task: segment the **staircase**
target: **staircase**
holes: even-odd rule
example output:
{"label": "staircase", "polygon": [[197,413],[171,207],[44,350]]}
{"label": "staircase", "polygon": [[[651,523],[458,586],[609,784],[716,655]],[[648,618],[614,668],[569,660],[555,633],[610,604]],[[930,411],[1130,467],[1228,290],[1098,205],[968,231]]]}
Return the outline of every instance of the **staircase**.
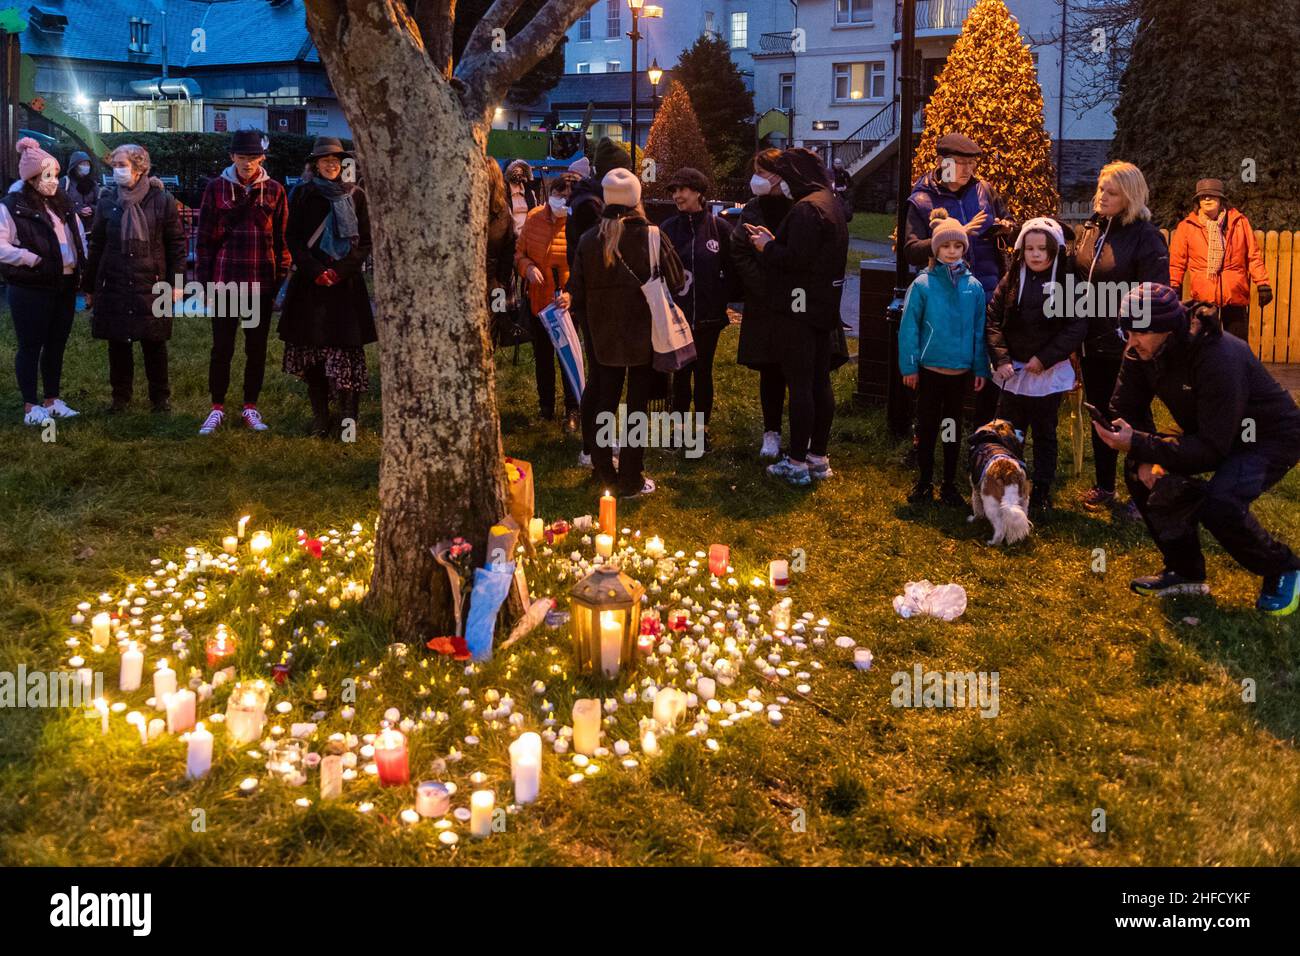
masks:
{"label": "staircase", "polygon": [[[853,181],[870,174],[880,167],[896,151],[899,137],[899,102],[895,100],[885,106],[844,139],[820,148],[823,159],[829,167],[835,158],[841,160]],[[921,132],[924,128],[924,107],[918,109],[913,118],[913,133]]]}

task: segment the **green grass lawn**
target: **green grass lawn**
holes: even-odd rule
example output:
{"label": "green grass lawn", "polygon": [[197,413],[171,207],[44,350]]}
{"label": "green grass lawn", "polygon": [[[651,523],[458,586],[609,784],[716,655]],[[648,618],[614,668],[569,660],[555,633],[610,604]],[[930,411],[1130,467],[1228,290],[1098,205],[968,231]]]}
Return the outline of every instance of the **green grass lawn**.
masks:
{"label": "green grass lawn", "polygon": [[[169,738],[145,746],[117,730],[106,740],[78,711],[0,710],[0,863],[11,864],[1101,864],[1294,864],[1300,861],[1300,620],[1269,620],[1252,609],[1258,583],[1211,547],[1213,597],[1146,601],[1127,591],[1128,578],[1160,567],[1143,530],[1084,513],[1074,502],[1085,480],[1069,479],[1059,491],[1060,513],[1022,547],[986,548],[987,527],[968,525],[962,512],[904,505],[903,445],[885,437],[881,413],[853,407],[854,367],[836,373],[835,479],[802,492],[766,480],[756,456],[760,435],[755,375],[734,365],[735,328],[719,348],[714,452],[695,462],[652,451],[647,461],[661,491],[620,508],[620,520],[688,551],[727,541],[738,569],[751,575],[770,558],[803,548],[808,564],[790,588],[797,610],[810,609],[875,653],[874,670],[857,672],[839,648],[825,648],[807,700],[793,695],[781,727],[753,719],[729,729],[715,754],[700,739],[670,738],[660,756],[567,785],[572,764],[547,750],[541,802],[509,818],[507,833],[445,849],[428,823],[404,828],[392,815],[411,802],[365,781],[348,785],[342,804],[296,808],[294,796],[317,797],[315,775],[300,794],[267,782],[247,798],[236,787],[257,765],[236,755],[220,758],[205,781],[186,782],[182,744]],[[75,603],[148,574],[152,558],[174,559],[194,543],[215,549],[241,513],[254,513],[256,527],[340,529],[376,513],[378,398],[365,402],[360,440],[347,446],[307,439],[308,409],[301,384],[279,372],[280,346],[275,342],[262,407],[272,430],[260,436],[232,427],[204,440],[195,433],[206,408],[207,327],[183,320],[171,345],[175,414],[107,416],[106,352],[80,317],[69,352],[64,396],[84,416],[60,425],[55,443],[20,425],[11,373],[0,376],[0,669],[62,667]],[[450,724],[419,736],[413,779],[466,732],[456,688],[500,688],[527,702],[530,682],[543,676],[560,713],[582,687],[548,674],[554,632],[540,631],[469,678],[446,657],[383,671],[358,699],[357,731],[374,730],[385,706],[431,706],[454,712]],[[599,491],[575,463],[579,443],[535,419],[530,348],[500,353],[498,378],[507,452],[536,465],[538,513],[548,519],[594,512]],[[286,691],[306,711],[311,685],[365,672],[385,651],[383,623],[357,611],[308,613],[274,629],[324,618],[339,646],[306,659]],[[891,707],[892,673],[923,669],[999,672],[1000,714],[987,720],[974,711]],[[959,622],[899,619],[890,604],[909,579],[964,584],[971,603]],[[469,771],[483,769],[508,794],[507,736],[494,731],[447,774],[467,794]],[[1300,544],[1300,476],[1293,474],[1256,507],[1264,524]],[[0,336],[0,366],[12,368],[13,333],[6,317]],[[260,661],[250,643],[240,661],[251,675]],[[1242,680],[1255,682],[1256,702],[1242,702]],[[194,833],[194,808],[206,811],[206,830]],[[1105,810],[1105,832],[1094,831],[1095,809]],[[377,812],[356,812],[361,799],[374,799]],[[1102,548],[1106,573],[1092,570]]]}
{"label": "green grass lawn", "polygon": [[848,224],[849,235],[853,238],[883,242],[888,242],[896,226],[896,218],[893,214],[856,211]]}

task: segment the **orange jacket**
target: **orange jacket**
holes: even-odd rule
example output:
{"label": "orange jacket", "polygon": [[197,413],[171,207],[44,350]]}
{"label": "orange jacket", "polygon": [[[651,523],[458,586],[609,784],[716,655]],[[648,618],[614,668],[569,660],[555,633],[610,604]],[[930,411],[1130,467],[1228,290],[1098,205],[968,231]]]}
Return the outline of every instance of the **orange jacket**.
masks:
{"label": "orange jacket", "polygon": [[1248,305],[1250,301],[1250,281],[1260,286],[1271,284],[1248,218],[1235,209],[1229,208],[1222,228],[1224,251],[1221,273],[1216,276],[1207,275],[1206,268],[1208,245],[1207,231],[1196,213],[1189,214],[1176,228],[1170,244],[1170,284],[1176,290],[1181,290],[1184,273],[1191,275],[1191,298],[1220,305]]}
{"label": "orange jacket", "polygon": [[557,293],[552,269],[558,270],[560,287],[568,282],[569,271],[566,253],[565,218],[554,216],[547,203],[529,211],[521,234],[516,245],[515,262],[518,273],[526,279],[530,267],[535,265],[543,275],[542,283],[529,283],[528,291],[530,307],[535,315],[550,305]]}

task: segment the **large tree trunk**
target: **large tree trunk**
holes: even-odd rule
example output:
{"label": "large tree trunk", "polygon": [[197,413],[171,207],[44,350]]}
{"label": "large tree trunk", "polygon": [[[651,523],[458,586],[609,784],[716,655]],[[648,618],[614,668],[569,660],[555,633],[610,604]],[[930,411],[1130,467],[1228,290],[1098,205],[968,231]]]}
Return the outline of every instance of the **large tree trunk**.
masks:
{"label": "large tree trunk", "polygon": [[488,527],[505,513],[501,443],[486,306],[485,247],[488,187],[483,163],[485,124],[469,118],[455,87],[432,63],[402,5],[392,0],[344,3],[333,0],[307,0],[308,24],[354,133],[371,212],[382,382],[383,438],[380,478],[380,512],[371,595],[374,606],[393,615],[398,635],[412,640],[455,632],[446,579],[429,552],[437,540],[459,534],[474,542],[476,558],[483,558]]}

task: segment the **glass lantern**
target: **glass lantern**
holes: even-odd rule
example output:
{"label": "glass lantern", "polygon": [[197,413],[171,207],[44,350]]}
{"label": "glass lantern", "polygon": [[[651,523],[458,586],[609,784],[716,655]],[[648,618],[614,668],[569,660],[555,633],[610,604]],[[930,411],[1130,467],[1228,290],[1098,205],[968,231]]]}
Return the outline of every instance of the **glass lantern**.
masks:
{"label": "glass lantern", "polygon": [[571,614],[570,629],[577,666],[580,674],[603,674],[607,677],[615,677],[622,668],[634,666],[636,643],[640,630],[641,600],[644,590],[641,584],[619,571],[616,567],[599,566],[571,589]]}
{"label": "glass lantern", "polygon": [[237,682],[227,702],[225,725],[229,741],[233,745],[240,745],[261,739],[264,725],[266,709],[271,691],[265,681],[258,680],[253,682]]}

